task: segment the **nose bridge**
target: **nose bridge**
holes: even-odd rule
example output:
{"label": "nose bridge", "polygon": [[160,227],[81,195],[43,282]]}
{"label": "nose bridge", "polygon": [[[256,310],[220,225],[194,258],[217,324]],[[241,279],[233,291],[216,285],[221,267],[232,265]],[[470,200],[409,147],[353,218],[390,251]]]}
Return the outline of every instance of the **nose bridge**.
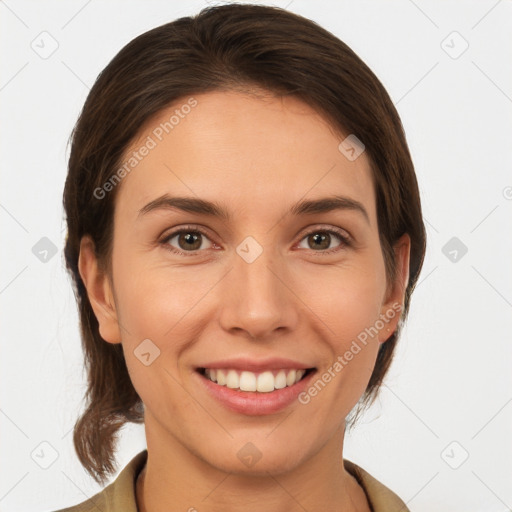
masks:
{"label": "nose bridge", "polygon": [[281,262],[272,247],[264,247],[254,237],[248,236],[236,247],[236,252],[233,256],[233,266],[224,285],[228,288],[222,299],[222,306],[221,323],[225,330],[241,329],[247,332],[253,337],[265,337],[278,328],[293,328],[297,318],[297,312],[293,300],[293,296],[282,281],[286,281],[284,277],[279,278],[279,274],[284,272],[284,262]]}

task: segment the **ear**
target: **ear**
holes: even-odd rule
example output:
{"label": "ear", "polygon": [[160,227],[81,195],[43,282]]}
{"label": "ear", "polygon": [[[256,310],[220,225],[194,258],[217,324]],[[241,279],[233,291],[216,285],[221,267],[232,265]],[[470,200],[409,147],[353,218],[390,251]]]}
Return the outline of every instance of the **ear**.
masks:
{"label": "ear", "polygon": [[106,341],[114,344],[121,343],[121,339],[120,332],[111,284],[107,274],[100,269],[95,252],[94,243],[88,235],[81,238],[78,266],[80,275],[87,290],[88,297],[99,325],[99,331],[102,338]]}
{"label": "ear", "polygon": [[385,301],[382,306],[380,318],[385,324],[383,328],[379,330],[379,342],[383,343],[388,340],[396,329],[404,306],[405,294],[409,280],[409,272],[410,250],[411,243],[409,235],[406,233],[400,237],[394,246],[395,259],[396,263],[396,272],[394,282],[389,283]]}

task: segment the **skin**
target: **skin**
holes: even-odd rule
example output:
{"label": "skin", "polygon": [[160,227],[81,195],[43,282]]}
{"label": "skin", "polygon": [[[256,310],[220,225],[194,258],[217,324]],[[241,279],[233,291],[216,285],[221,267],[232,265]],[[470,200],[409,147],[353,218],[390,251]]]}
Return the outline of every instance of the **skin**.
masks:
{"label": "skin", "polygon": [[[233,412],[216,402],[199,386],[194,372],[199,363],[244,355],[252,358],[287,357],[316,367],[321,376],[350,346],[351,342],[396,303],[403,304],[408,272],[410,241],[405,234],[396,245],[397,279],[392,283],[387,281],[377,225],[375,193],[369,163],[365,153],[351,163],[337,148],[343,138],[314,110],[297,99],[226,91],[195,95],[198,105],[122,180],[116,201],[111,276],[101,272],[89,237],[82,239],[79,267],[105,342],[122,344],[132,382],[144,403],[148,461],[137,488],[138,507],[149,512],[196,509],[200,512],[227,511],[370,511],[364,492],[342,465],[345,418],[364,392],[372,372],[380,343],[384,343],[396,328],[398,313],[306,406],[296,401],[282,412],[262,416],[249,416]],[[201,214],[160,209],[139,217],[138,210],[165,192],[219,202],[232,214],[229,221]],[[313,199],[340,194],[362,203],[369,219],[354,209],[296,216],[288,213],[291,205],[303,199]],[[169,247],[186,252],[186,244],[177,237],[161,242],[172,230],[191,224],[208,232],[192,256],[171,253]],[[138,345],[148,337],[161,350],[160,356],[147,367],[133,354]],[[350,235],[352,242],[344,245],[334,234],[318,249],[306,231],[320,232],[337,227]],[[262,254],[249,265],[235,249],[249,235],[262,246]],[[162,112],[147,124],[126,154],[139,147],[156,126],[187,100]],[[242,464],[236,453],[250,441],[261,451],[261,459],[250,468]]]}

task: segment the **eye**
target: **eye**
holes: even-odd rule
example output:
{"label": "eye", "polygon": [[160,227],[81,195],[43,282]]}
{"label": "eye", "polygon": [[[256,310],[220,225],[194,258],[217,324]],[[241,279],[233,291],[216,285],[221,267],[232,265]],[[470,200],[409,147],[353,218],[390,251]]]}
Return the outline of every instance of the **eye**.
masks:
{"label": "eye", "polygon": [[[330,229],[317,229],[310,231],[302,238],[301,243],[297,246],[300,248],[312,249],[314,251],[330,254],[350,245],[349,236],[340,230]],[[338,239],[339,243],[334,247],[330,246],[333,241],[334,240]],[[305,247],[301,245],[304,241],[307,246]]]}
{"label": "eye", "polygon": [[197,228],[190,228],[184,227],[169,234],[160,242],[172,252],[183,255],[193,255],[197,251],[211,248],[213,245],[207,236],[205,232]]}
{"label": "eye", "polygon": [[[205,231],[197,227],[183,227],[172,232],[166,236],[160,243],[168,250],[176,254],[187,256],[195,256],[200,250],[211,249],[215,245],[211,241]],[[346,247],[350,246],[350,236],[344,231],[331,228],[327,229],[321,229],[317,228],[305,234],[299,243],[298,247],[312,250],[319,253],[326,254],[330,254],[339,251]],[[338,244],[333,247],[330,245],[338,239]]]}

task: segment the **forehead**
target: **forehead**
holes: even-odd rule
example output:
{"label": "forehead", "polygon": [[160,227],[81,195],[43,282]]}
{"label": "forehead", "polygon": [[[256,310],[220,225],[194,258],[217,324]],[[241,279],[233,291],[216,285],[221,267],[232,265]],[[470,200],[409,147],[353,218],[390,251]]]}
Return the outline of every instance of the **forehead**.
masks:
{"label": "forehead", "polygon": [[171,106],[161,111],[143,126],[137,137],[125,152],[123,163],[130,161],[133,165],[123,178],[116,202],[116,210],[131,218],[149,201],[162,194],[195,196],[232,205],[233,213],[262,215],[276,213],[284,201],[292,203],[304,198],[309,199],[336,194],[347,196],[364,203],[372,223],[375,219],[375,201],[370,165],[364,152],[354,160],[349,159],[339,146],[348,134],[341,135],[313,108],[294,97],[277,98],[269,94],[263,96],[237,92],[217,91],[183,98]]}

